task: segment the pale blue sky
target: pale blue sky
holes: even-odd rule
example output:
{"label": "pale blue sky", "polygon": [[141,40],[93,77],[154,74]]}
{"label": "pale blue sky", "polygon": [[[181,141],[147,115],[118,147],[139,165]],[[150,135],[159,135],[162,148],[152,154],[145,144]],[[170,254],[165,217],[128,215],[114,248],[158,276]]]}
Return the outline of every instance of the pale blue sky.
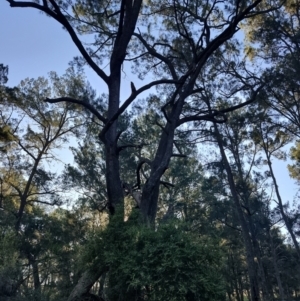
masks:
{"label": "pale blue sky", "polygon": [[46,76],[48,72],[54,70],[61,74],[65,71],[68,65],[68,61],[74,56],[79,54],[68,35],[57,22],[32,9],[11,8],[6,0],[0,0],[0,39],[1,43],[0,52],[0,59],[2,63],[9,65],[9,85],[14,85],[18,84],[20,80],[26,77],[31,77]]}
{"label": "pale blue sky", "polygon": [[[21,80],[27,77],[34,78],[41,76],[47,76],[48,71],[55,71],[59,74],[62,75],[68,66],[68,62],[75,56],[79,54],[67,32],[63,30],[61,25],[54,20],[46,16],[31,8],[10,8],[9,4],[4,0],[0,0],[0,62],[9,66],[9,86],[17,85]],[[286,166],[288,162],[275,162],[274,167],[280,185],[280,189],[284,199],[292,201],[297,188],[289,177]],[[105,87],[101,81],[92,70],[87,70],[87,78],[95,89],[100,93],[105,92]],[[128,72],[128,76],[124,80],[124,86],[123,93],[128,94],[131,80],[137,81],[135,77],[131,79]],[[140,83],[135,86],[139,87]]]}

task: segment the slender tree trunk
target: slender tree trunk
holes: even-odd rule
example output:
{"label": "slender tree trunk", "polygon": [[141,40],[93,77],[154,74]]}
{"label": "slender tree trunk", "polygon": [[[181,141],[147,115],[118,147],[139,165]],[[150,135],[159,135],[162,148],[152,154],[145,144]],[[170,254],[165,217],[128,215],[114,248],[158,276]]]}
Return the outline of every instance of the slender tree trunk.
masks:
{"label": "slender tree trunk", "polygon": [[241,277],[241,275],[238,279],[240,292],[241,297],[241,301],[244,301],[244,296],[243,283]]}
{"label": "slender tree trunk", "polygon": [[235,289],[236,293],[237,301],[241,301],[240,292],[238,285],[238,281],[236,278],[234,282],[235,285]]}
{"label": "slender tree trunk", "polygon": [[243,188],[239,197],[240,201],[242,201],[245,208],[247,208],[247,213],[245,214],[248,227],[250,232],[251,242],[252,242],[254,258],[256,259],[257,263],[256,265],[258,269],[258,274],[260,277],[260,285],[262,292],[262,296],[264,301],[270,301],[270,296],[267,284],[263,263],[261,257],[261,251],[259,245],[251,212],[251,206],[249,200],[251,191],[247,184],[247,181],[245,181],[244,173],[243,169],[240,155],[239,146],[234,139],[232,139],[229,134],[229,139],[231,143],[231,151],[234,157],[235,162],[237,169],[240,185],[241,183]]}
{"label": "slender tree trunk", "polygon": [[267,159],[267,162],[270,172],[274,185],[280,211],[281,214],[287,229],[291,237],[297,253],[299,259],[300,261],[300,248],[298,243],[291,225],[285,213],[281,196],[279,191],[279,187],[277,183],[277,181],[275,175],[273,171],[272,164],[270,156],[267,151],[264,144],[264,148]]}
{"label": "slender tree trunk", "polygon": [[259,243],[258,243],[254,229],[253,221],[251,217],[252,216],[248,216],[248,222],[251,234],[253,247],[254,252],[256,259],[257,257],[257,262],[258,270],[261,281],[261,286],[263,298],[265,301],[269,301],[270,299],[270,294],[268,289],[267,284],[264,267],[263,264],[261,257]]}
{"label": "slender tree trunk", "polygon": [[182,87],[183,91],[178,92],[178,99],[176,100],[177,93],[173,94],[174,99],[174,103],[168,115],[167,123],[162,132],[154,159],[151,165],[151,170],[149,179],[145,183],[142,193],[141,204],[141,212],[145,221],[149,224],[153,224],[156,216],[159,193],[160,180],[165,171],[169,167],[169,163],[172,156],[175,131],[178,126],[178,122],[181,114],[185,98],[189,95],[194,86],[195,81],[197,77],[193,76],[183,89],[182,84],[176,88],[180,91]]}
{"label": "slender tree trunk", "polygon": [[280,299],[281,301],[285,301],[285,295],[281,280],[280,273],[277,263],[277,258],[276,249],[274,245],[273,239],[271,234],[269,230],[268,233],[271,248],[272,256],[272,260],[274,268],[276,278],[279,291]]}
{"label": "slender tree trunk", "polygon": [[35,300],[39,301],[41,298],[41,285],[39,275],[39,271],[38,264],[35,260],[31,263],[33,271],[34,289],[34,300]]}
{"label": "slender tree trunk", "polygon": [[41,285],[39,275],[39,269],[38,264],[35,257],[30,253],[28,252],[27,256],[29,264],[30,264],[32,268],[32,272],[34,288],[34,300],[40,300],[41,294]]}
{"label": "slender tree trunk", "polygon": [[47,142],[35,160],[34,164],[31,171],[24,190],[21,194],[20,197],[20,204],[18,212],[17,219],[15,226],[15,230],[18,231],[20,227],[22,218],[27,202],[28,194],[35,175],[39,164],[42,159],[42,157],[46,150],[49,146],[49,142]]}
{"label": "slender tree trunk", "polygon": [[231,293],[227,291],[227,293],[229,301],[232,301]]}
{"label": "slender tree trunk", "polygon": [[39,277],[39,271],[38,264],[35,259],[32,263],[31,261],[32,269],[33,269],[33,273],[34,285],[35,291],[40,292],[40,287],[41,285]]}
{"label": "slender tree trunk", "polygon": [[241,301],[239,288],[238,281],[238,273],[236,269],[235,268],[235,261],[233,257],[233,256],[232,252],[230,255],[231,259],[231,263],[233,278],[234,278],[233,280],[234,288],[236,292],[236,297],[237,301]]}
{"label": "slender tree trunk", "polygon": [[220,134],[216,123],[214,123],[215,135],[218,143],[222,158],[223,163],[226,171],[231,193],[233,198],[240,222],[242,228],[242,232],[246,249],[246,258],[247,262],[251,293],[251,301],[259,301],[260,299],[258,282],[254,258],[255,258],[250,234],[250,230],[245,219],[244,215],[239,199],[235,185],[233,175],[226,155],[224,149],[222,139]]}

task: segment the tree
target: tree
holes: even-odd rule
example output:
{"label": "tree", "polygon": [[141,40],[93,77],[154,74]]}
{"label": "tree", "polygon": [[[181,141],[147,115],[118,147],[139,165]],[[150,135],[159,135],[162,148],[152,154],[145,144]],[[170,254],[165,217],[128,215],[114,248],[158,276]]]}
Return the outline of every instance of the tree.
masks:
{"label": "tree", "polygon": [[[51,109],[47,103],[41,102],[41,100],[50,95],[70,93],[82,94],[87,93],[83,88],[84,82],[82,78],[77,74],[71,73],[75,70],[70,69],[66,75],[60,78],[54,73],[51,74],[52,87],[50,87],[48,81],[42,77],[37,80],[24,80],[18,88],[6,94],[1,103],[1,127],[10,129],[8,133],[13,137],[13,147],[4,154],[1,159],[1,170],[3,183],[8,186],[11,190],[10,194],[15,196],[17,214],[13,209],[12,214],[16,217],[15,225],[17,232],[20,227],[25,208],[34,203],[47,204],[52,205],[59,204],[61,201],[57,188],[53,186],[57,181],[57,175],[46,168],[47,161],[56,159],[53,151],[66,142],[70,134],[76,134],[77,129],[82,125],[81,112],[73,110],[69,104],[65,105],[58,105],[55,109]],[[26,130],[22,129],[26,126]]]}
{"label": "tree", "polygon": [[[128,1],[85,1],[63,2],[52,0],[39,2],[7,0],[11,7],[35,8],[56,20],[65,28],[83,57],[75,59],[76,65],[88,64],[107,85],[108,95],[104,106],[97,107],[93,100],[67,94],[55,98],[45,97],[48,103],[59,103],[64,102],[82,105],[91,112],[102,126],[98,137],[105,147],[105,160],[106,188],[109,210],[112,215],[118,210],[123,210],[124,194],[120,170],[120,140],[125,132],[130,132],[130,128],[125,130],[121,128],[120,117],[140,94],[152,87],[157,87],[160,96],[156,108],[163,117],[159,136],[154,154],[149,163],[149,175],[141,188],[141,202],[140,209],[145,223],[153,226],[156,218],[161,181],[170,164],[171,158],[178,154],[174,145],[175,137],[179,137],[179,131],[186,123],[195,122],[196,127],[203,122],[222,123],[226,121],[225,114],[247,105],[255,100],[261,88],[261,82],[250,85],[245,84],[230,93],[232,97],[243,90],[248,100],[232,103],[223,109],[216,103],[210,103],[202,92],[204,83],[207,79],[209,67],[221,61],[221,57],[235,52],[235,47],[229,41],[239,29],[239,25],[245,20],[277,10],[282,3],[255,1],[210,1],[205,4],[200,1],[150,1],[146,4],[142,0]],[[133,68],[139,77],[145,78],[150,69],[153,80],[138,89],[131,82],[131,95],[124,100],[120,98],[121,74],[122,66],[129,61],[133,63]],[[87,280],[81,279],[84,285],[73,294],[74,299],[85,294],[99,277],[100,270],[95,272],[90,270],[87,274]],[[89,48],[85,48],[79,36],[86,33],[96,35]],[[109,76],[104,71],[104,64],[109,64]],[[213,72],[209,78],[214,77]]]}
{"label": "tree", "polygon": [[[270,176],[272,180],[274,186],[277,199],[277,204],[279,208],[282,217],[285,225],[292,239],[294,245],[300,259],[300,252],[299,245],[295,236],[289,215],[286,211],[276,178],[273,170],[272,161],[272,157],[279,158],[284,158],[284,154],[282,148],[286,145],[291,142],[291,137],[284,132],[280,130],[277,126],[270,125],[262,120],[257,122],[257,126],[255,131],[253,133],[253,137],[255,141],[262,149],[265,155],[267,164],[269,169]],[[267,117],[264,115],[263,120],[267,121]]]}
{"label": "tree", "polygon": [[3,64],[0,64],[0,84],[1,86],[7,83],[8,79],[8,66],[4,66]]}
{"label": "tree", "polygon": [[[15,140],[15,137],[11,134],[11,130],[8,125],[2,125],[1,123],[0,130],[0,141],[1,145],[0,146],[0,150],[1,152],[5,152],[9,143]],[[0,96],[1,102],[4,100],[2,100],[5,96],[6,89],[5,84],[7,83],[8,79],[8,66],[4,66],[3,64],[0,64]]]}
{"label": "tree", "polygon": [[[233,5],[228,3],[224,16],[220,12],[219,4],[213,1],[209,8],[204,8],[198,3],[190,5],[175,0],[173,4],[166,2],[151,2],[150,6],[142,5],[142,0],[131,2],[124,1],[119,5],[114,2],[103,3],[89,2],[75,2],[72,7],[73,15],[68,16],[68,5],[63,5],[53,0],[40,4],[33,2],[25,2],[9,0],[11,7],[30,7],[40,10],[53,18],[64,26],[80,51],[85,61],[100,77],[107,85],[109,93],[105,112],[99,112],[89,103],[70,98],[47,99],[51,103],[65,101],[81,104],[90,110],[104,125],[99,137],[106,147],[106,177],[108,197],[111,213],[115,205],[123,201],[123,192],[119,172],[118,138],[122,134],[118,132],[118,118],[141,92],[159,84],[169,84],[167,100],[164,104],[163,109],[166,118],[164,128],[156,154],[151,164],[151,174],[142,191],[142,200],[141,210],[145,218],[153,222],[156,214],[160,179],[168,166],[172,155],[174,136],[177,128],[185,122],[196,120],[214,120],[215,116],[221,113],[217,110],[210,114],[192,115],[186,118],[181,118],[185,104],[189,96],[197,93],[197,80],[204,65],[226,41],[232,38],[237,29],[237,25],[244,19],[264,12],[259,9],[260,1],[243,6],[240,2]],[[121,68],[129,51],[128,59],[134,61],[136,65],[145,62],[150,68],[153,60],[157,70],[162,70],[163,78],[152,82],[138,89],[132,84],[132,93],[120,107],[120,98]],[[149,32],[141,32],[139,20],[139,14],[145,13],[165,19],[160,25],[170,32],[169,39],[163,35],[155,37]],[[86,32],[94,32],[96,25],[98,36],[92,45],[100,47],[98,51],[94,52],[85,49],[79,38],[79,34]],[[101,68],[100,53],[110,60],[110,75],[106,75]],[[201,33],[197,34],[193,27],[199,22],[199,29]],[[211,23],[214,18],[220,25]],[[138,53],[130,52],[133,46]],[[183,53],[190,49],[188,56]],[[278,7],[268,7],[274,10]],[[149,30],[153,24],[148,24]],[[189,18],[190,22],[185,22]]]}

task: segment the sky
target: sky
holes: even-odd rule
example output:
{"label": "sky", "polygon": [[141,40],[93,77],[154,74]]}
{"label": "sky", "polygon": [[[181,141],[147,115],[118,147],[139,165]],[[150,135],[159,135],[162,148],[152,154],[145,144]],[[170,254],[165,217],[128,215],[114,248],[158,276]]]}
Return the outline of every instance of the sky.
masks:
{"label": "sky", "polygon": [[[6,0],[0,0],[0,63],[9,66],[9,77],[8,86],[16,86],[21,80],[27,77],[32,78],[36,78],[39,76],[47,76],[48,72],[55,71],[61,76],[68,67],[68,62],[75,56],[79,55],[79,52],[73,43],[67,32],[63,30],[61,25],[54,20],[39,12],[31,8],[11,8]],[[298,188],[288,174],[287,167],[288,162],[278,161],[274,163],[275,173],[279,183],[279,188],[284,199],[292,202]],[[86,70],[87,79],[96,90],[100,94],[106,91],[105,87],[101,81],[91,69]],[[122,95],[129,95],[130,91],[130,80],[135,81],[137,89],[141,84],[135,77],[130,78],[129,72],[123,79],[124,83],[122,90]]]}
{"label": "sky", "polygon": [[1,43],[0,52],[0,59],[2,63],[9,65],[9,80],[8,85],[14,86],[19,83],[21,79],[28,77],[46,76],[48,72],[54,70],[61,74],[65,71],[68,66],[68,61],[74,56],[79,54],[76,48],[73,44],[66,31],[64,31],[60,25],[44,15],[33,9],[11,8],[5,0],[0,0],[0,39]]}

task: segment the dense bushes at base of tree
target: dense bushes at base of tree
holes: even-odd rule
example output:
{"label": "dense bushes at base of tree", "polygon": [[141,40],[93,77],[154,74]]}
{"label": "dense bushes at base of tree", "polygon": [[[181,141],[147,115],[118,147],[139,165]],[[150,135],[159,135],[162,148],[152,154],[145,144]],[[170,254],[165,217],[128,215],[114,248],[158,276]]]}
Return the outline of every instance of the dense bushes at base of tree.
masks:
{"label": "dense bushes at base of tree", "polygon": [[106,229],[95,234],[84,247],[85,251],[84,262],[89,262],[89,258],[97,260],[91,261],[91,265],[107,267],[105,274],[105,284],[104,295],[111,301],[124,300],[147,300],[151,301],[174,300],[202,300],[206,301],[225,300],[225,282],[222,275],[223,262],[222,251],[218,241],[207,237],[192,233],[187,225],[177,220],[171,221],[165,224],[159,225],[155,231],[139,222],[138,213],[134,212],[135,217],[131,216],[127,222],[123,222],[120,217],[115,216]]}

